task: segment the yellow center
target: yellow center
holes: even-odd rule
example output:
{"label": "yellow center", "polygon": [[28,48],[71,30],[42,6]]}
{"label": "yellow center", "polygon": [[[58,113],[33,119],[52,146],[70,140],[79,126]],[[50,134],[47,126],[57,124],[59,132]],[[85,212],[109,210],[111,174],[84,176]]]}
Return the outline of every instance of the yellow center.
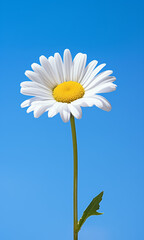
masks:
{"label": "yellow center", "polygon": [[80,83],[71,81],[67,81],[69,82],[64,82],[56,86],[53,90],[53,95],[56,101],[60,102],[69,103],[80,98],[82,98],[85,92],[83,87]]}

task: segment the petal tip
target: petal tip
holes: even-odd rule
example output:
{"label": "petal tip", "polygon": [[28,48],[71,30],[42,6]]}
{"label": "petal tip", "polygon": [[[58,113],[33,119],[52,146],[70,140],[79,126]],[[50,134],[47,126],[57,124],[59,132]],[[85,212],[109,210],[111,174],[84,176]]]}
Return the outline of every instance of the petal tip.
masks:
{"label": "petal tip", "polygon": [[24,103],[21,103],[20,106],[22,108],[26,107],[25,106]]}
{"label": "petal tip", "polygon": [[70,53],[70,51],[67,47],[64,51],[64,53]]}

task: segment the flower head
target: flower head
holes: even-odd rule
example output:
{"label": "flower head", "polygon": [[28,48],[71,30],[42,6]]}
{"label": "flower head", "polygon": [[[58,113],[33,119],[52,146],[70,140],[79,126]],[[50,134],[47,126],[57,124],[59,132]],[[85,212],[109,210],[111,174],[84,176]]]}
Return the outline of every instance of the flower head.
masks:
{"label": "flower head", "polygon": [[34,96],[21,104],[21,107],[30,107],[27,109],[27,113],[33,111],[36,118],[40,117],[43,113],[48,111],[48,117],[52,117],[59,113],[61,117],[64,122],[68,122],[70,118],[71,113],[75,118],[80,119],[82,115],[81,107],[90,107],[94,105],[99,108],[106,111],[111,111],[111,104],[103,97],[97,94],[111,92],[116,90],[116,85],[112,83],[117,79],[114,76],[110,76],[113,72],[109,70],[99,73],[106,64],[102,64],[96,67],[98,62],[95,60],[91,61],[86,67],[87,54],[78,53],[72,62],[72,57],[70,52],[67,48],[64,52],[63,61],[59,53],[55,53],[54,57],[50,56],[48,59],[44,56],[40,56],[40,63],[41,65],[34,63],[31,66],[34,71],[26,71],[25,74],[31,81],[26,81],[21,83],[21,93],[25,95]]}

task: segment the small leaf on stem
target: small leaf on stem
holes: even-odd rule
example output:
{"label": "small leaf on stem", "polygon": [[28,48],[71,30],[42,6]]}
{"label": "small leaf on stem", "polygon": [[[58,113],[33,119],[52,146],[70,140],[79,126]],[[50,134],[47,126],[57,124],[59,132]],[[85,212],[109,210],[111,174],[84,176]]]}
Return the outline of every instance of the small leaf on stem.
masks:
{"label": "small leaf on stem", "polygon": [[96,211],[100,208],[100,207],[99,203],[101,202],[103,194],[103,190],[101,193],[94,198],[86,209],[83,213],[83,214],[79,221],[77,225],[77,232],[79,232],[79,231],[86,220],[87,218],[93,215],[101,215],[104,213],[100,213]]}

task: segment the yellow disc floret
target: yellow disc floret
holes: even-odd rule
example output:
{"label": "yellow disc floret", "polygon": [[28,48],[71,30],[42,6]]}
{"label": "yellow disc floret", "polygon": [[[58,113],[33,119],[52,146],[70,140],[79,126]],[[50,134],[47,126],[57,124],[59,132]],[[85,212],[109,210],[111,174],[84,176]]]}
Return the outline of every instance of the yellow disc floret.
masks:
{"label": "yellow disc floret", "polygon": [[65,103],[69,103],[80,98],[82,98],[85,92],[83,87],[80,83],[71,81],[67,81],[69,82],[64,82],[56,86],[53,90],[53,95],[56,101]]}

